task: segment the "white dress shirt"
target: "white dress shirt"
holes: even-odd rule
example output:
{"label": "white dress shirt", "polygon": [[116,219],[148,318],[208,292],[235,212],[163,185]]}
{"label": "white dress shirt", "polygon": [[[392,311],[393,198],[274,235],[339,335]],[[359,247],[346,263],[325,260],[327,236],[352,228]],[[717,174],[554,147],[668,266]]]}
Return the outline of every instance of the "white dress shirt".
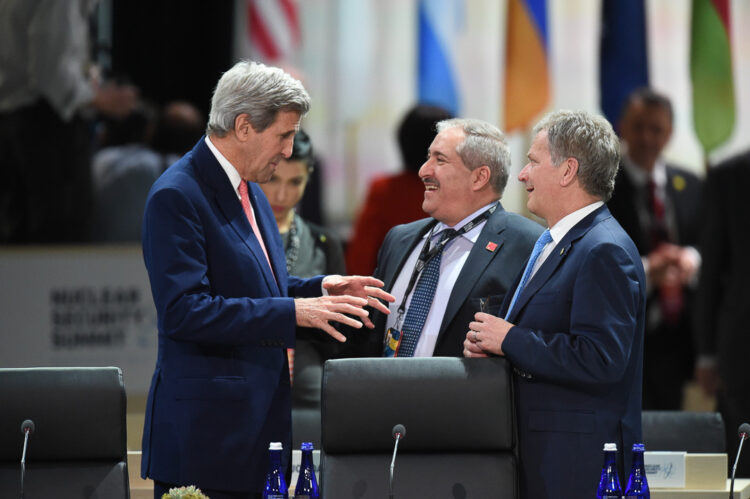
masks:
{"label": "white dress shirt", "polygon": [[[441,260],[439,280],[435,292],[435,296],[414,352],[414,357],[432,357],[451,292],[472,248],[485,224],[486,220],[469,231],[453,239],[445,246]],[[398,314],[398,310],[425,240],[430,235],[429,231],[415,246],[398,275],[391,292],[396,298],[395,302],[388,304],[391,311],[386,320],[386,328],[394,327]],[[452,228],[440,222],[432,230],[431,246],[440,240],[442,230],[448,228],[459,229],[496,203],[492,202],[469,215]],[[406,302],[406,311],[399,327],[401,327],[415,290],[413,288]]]}
{"label": "white dress shirt", "polygon": [[567,215],[557,222],[550,230],[550,234],[553,242],[547,243],[541,253],[534,265],[528,281],[530,281],[546,259],[552,253],[556,246],[572,228],[588,215],[603,205],[604,201],[597,201],[573,212]]}

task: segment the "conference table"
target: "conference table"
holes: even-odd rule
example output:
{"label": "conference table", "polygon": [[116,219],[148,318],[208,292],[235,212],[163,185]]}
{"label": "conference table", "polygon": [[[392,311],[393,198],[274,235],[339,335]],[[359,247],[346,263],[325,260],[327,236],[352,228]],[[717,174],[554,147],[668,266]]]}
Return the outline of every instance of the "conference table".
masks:
{"label": "conference table", "polygon": [[[727,479],[726,487],[722,490],[707,490],[675,489],[657,488],[651,489],[651,499],[727,499],[730,488],[730,481]],[[750,499],[750,479],[736,479],[733,494],[733,499]]]}

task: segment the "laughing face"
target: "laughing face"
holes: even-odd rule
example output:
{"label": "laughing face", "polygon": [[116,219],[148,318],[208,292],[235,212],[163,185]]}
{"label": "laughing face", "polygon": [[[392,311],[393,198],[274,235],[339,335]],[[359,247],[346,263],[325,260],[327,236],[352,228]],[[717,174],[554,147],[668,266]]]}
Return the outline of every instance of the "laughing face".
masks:
{"label": "laughing face", "polygon": [[461,144],[465,138],[465,134],[460,127],[452,127],[444,130],[437,135],[430,146],[428,158],[419,170],[419,174],[425,186],[424,200],[422,206],[423,210],[432,217],[450,226],[454,226],[474,210],[467,210],[467,200],[473,195],[472,186],[472,171],[466,167],[456,150],[457,146]]}

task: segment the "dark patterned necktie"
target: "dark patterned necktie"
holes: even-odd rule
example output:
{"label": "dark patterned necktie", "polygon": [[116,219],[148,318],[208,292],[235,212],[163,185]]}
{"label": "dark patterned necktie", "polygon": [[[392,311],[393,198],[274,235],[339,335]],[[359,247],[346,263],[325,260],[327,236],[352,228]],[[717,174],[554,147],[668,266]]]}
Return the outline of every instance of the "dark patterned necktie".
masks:
{"label": "dark patterned necktie", "polygon": [[[443,252],[442,249],[428,261],[423,270],[416,285],[411,301],[408,308],[402,329],[403,337],[398,352],[398,357],[412,357],[434,298],[436,287],[439,280],[440,266]],[[444,229],[441,234],[440,242],[453,236],[457,232],[452,229]]]}

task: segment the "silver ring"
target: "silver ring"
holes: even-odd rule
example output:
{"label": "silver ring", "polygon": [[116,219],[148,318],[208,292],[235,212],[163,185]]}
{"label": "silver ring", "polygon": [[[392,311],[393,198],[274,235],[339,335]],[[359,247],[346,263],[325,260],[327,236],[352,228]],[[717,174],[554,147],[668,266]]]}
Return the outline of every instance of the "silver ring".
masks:
{"label": "silver ring", "polygon": [[477,331],[473,331],[474,335],[474,342],[475,342],[479,341],[477,339]]}

